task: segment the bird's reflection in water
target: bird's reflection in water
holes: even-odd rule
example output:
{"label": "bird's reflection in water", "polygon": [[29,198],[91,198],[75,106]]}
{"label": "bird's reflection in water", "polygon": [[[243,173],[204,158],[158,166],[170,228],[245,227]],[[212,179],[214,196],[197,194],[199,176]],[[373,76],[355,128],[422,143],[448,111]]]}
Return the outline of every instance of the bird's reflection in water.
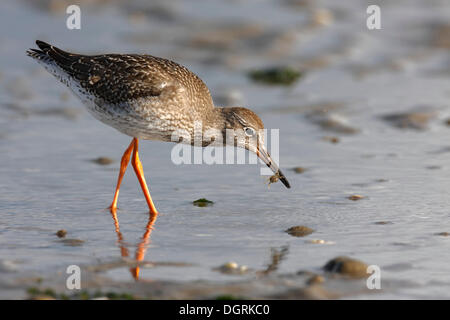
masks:
{"label": "bird's reflection in water", "polygon": [[[135,255],[136,266],[129,269],[134,279],[137,280],[139,279],[139,275],[140,269],[139,265],[143,260],[150,241],[150,236],[155,222],[158,214],[149,213],[149,219],[145,229],[145,231],[137,247]],[[116,231],[121,252],[121,257],[125,258],[129,257],[129,251],[124,242],[123,236],[120,230],[119,222],[117,216],[117,212],[114,210],[111,214],[113,218]]]}

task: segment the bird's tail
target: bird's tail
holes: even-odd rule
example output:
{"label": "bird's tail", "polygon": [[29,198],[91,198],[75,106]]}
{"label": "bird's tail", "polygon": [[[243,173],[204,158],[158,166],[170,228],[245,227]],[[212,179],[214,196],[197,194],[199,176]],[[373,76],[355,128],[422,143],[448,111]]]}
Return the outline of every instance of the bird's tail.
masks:
{"label": "bird's tail", "polygon": [[67,73],[63,70],[70,65],[76,57],[77,55],[68,53],[45,42],[38,40],[37,39],[36,43],[39,49],[30,48],[26,52],[26,54],[35,60],[40,64],[50,73],[60,80],[62,82],[69,86],[69,80]]}

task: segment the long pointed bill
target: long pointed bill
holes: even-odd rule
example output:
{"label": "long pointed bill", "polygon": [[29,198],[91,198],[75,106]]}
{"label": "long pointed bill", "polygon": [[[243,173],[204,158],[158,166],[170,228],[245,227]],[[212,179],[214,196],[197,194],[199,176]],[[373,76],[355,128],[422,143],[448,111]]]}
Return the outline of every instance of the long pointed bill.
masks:
{"label": "long pointed bill", "polygon": [[290,185],[288,181],[277,165],[272,159],[269,153],[265,150],[264,145],[260,144],[259,144],[257,152],[257,156],[269,167],[284,185],[288,188],[290,188]]}

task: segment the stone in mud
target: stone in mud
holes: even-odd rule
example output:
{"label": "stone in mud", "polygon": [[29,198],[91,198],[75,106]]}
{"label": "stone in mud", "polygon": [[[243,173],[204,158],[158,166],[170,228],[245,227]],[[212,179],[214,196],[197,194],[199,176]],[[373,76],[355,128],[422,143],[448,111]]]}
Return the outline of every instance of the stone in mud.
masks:
{"label": "stone in mud", "polygon": [[215,203],[212,201],[208,200],[205,198],[200,198],[200,199],[193,201],[193,205],[199,207],[204,207],[211,206]]}
{"label": "stone in mud", "polygon": [[427,110],[420,111],[414,111],[402,113],[396,113],[385,115],[380,118],[388,122],[395,127],[402,129],[408,129],[423,130],[427,129],[429,121],[434,118],[437,114],[433,111]]}
{"label": "stone in mud", "polygon": [[249,72],[249,76],[253,81],[266,84],[273,85],[283,85],[287,86],[292,84],[298,80],[302,76],[301,72],[295,69],[288,67],[276,67],[260,70],[254,70]]}
{"label": "stone in mud", "polygon": [[303,237],[308,235],[314,232],[314,230],[308,227],[300,225],[301,226],[295,226],[285,230],[285,232],[292,236],[297,237]]}
{"label": "stone in mud", "polygon": [[355,194],[356,195],[352,195],[348,197],[349,200],[356,201],[366,198],[364,196]]}
{"label": "stone in mud", "polygon": [[327,262],[323,269],[328,272],[342,275],[354,278],[362,278],[368,276],[367,269],[368,265],[358,260],[343,256],[339,256]]}
{"label": "stone in mud", "polygon": [[228,262],[216,268],[213,268],[214,271],[218,271],[225,274],[244,274],[248,272],[249,270],[247,266],[243,265],[239,266],[236,262]]}
{"label": "stone in mud", "polygon": [[67,235],[67,231],[64,229],[60,229],[62,230],[58,230],[56,233],[56,234],[59,238],[63,238]]}
{"label": "stone in mud", "polygon": [[224,269],[233,270],[238,268],[238,264],[235,262],[230,262],[226,263],[222,266]]}
{"label": "stone in mud", "polygon": [[306,169],[302,167],[296,167],[292,169],[295,173],[301,174],[305,172]]}
{"label": "stone in mud", "polygon": [[336,144],[340,142],[340,139],[338,137],[330,136],[326,136],[322,138],[323,140],[331,143]]}
{"label": "stone in mud", "polygon": [[99,157],[95,159],[90,160],[94,163],[101,165],[108,165],[114,162],[114,160],[110,158],[106,157]]}
{"label": "stone in mud", "polygon": [[390,221],[378,221],[374,223],[377,225],[383,225],[394,224]]}

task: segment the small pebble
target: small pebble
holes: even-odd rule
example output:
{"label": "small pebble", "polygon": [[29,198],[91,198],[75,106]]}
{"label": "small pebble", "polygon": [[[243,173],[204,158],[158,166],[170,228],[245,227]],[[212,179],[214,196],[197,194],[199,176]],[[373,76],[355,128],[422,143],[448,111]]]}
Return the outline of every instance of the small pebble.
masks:
{"label": "small pebble", "polygon": [[287,67],[276,67],[260,70],[255,70],[251,71],[248,75],[253,81],[270,85],[283,85],[288,86],[292,84],[298,80],[303,74],[303,73],[293,68]]}
{"label": "small pebble", "polygon": [[235,262],[229,262],[225,264],[224,263],[223,268],[228,269],[233,269],[233,270],[238,268],[238,264]]}
{"label": "small pebble", "polygon": [[205,198],[200,198],[200,199],[193,201],[193,205],[199,207],[204,207],[211,206],[215,203],[212,201],[208,200]]}
{"label": "small pebble", "polygon": [[110,158],[106,157],[100,157],[98,158],[90,160],[94,163],[101,165],[108,165],[114,162],[114,160]]}
{"label": "small pebble", "polygon": [[377,225],[383,225],[394,224],[390,221],[379,221],[374,223]]}
{"label": "small pebble", "polygon": [[360,200],[364,198],[364,196],[355,194],[356,195],[352,195],[347,198],[350,200],[355,201]]}
{"label": "small pebble", "polygon": [[56,233],[56,234],[59,238],[63,238],[67,235],[67,231],[64,229],[60,229],[62,230],[58,230]]}
{"label": "small pebble", "polygon": [[287,233],[292,236],[297,237],[303,237],[308,235],[314,232],[314,230],[308,227],[304,226],[294,226],[284,231]]}
{"label": "small pebble", "polygon": [[232,262],[228,262],[218,267],[214,268],[213,269],[213,270],[218,271],[225,274],[244,274],[248,272],[249,270],[249,268],[247,266],[243,265],[239,266],[236,262],[230,261]]}
{"label": "small pebble", "polygon": [[239,271],[242,273],[244,273],[248,271],[248,267],[244,265],[243,265],[239,267]]}
{"label": "small pebble", "polygon": [[331,143],[336,144],[340,142],[340,139],[338,137],[330,136],[326,136],[322,138],[324,139],[323,140]]}
{"label": "small pebble", "polygon": [[302,167],[297,167],[293,168],[293,170],[294,172],[299,174],[304,173],[306,169]]}
{"label": "small pebble", "polygon": [[343,256],[341,256],[333,259],[326,263],[323,269],[328,272],[333,273],[339,274],[347,276],[354,278],[362,278],[368,276],[367,269],[368,265],[358,260]]}

